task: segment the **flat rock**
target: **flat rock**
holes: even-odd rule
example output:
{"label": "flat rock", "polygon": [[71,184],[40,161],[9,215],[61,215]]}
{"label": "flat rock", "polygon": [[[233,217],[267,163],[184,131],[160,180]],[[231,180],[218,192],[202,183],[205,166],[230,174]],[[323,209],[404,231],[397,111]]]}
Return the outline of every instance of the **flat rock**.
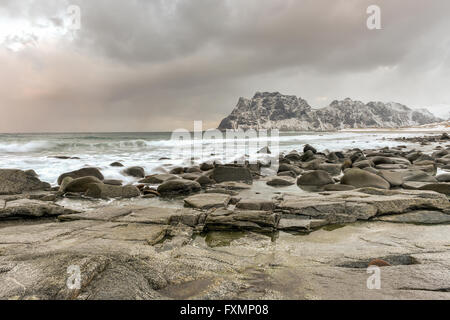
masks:
{"label": "flat rock", "polygon": [[272,211],[274,208],[274,204],[272,201],[258,200],[242,200],[237,203],[236,207],[237,209],[248,210],[253,210]]}
{"label": "flat rock", "polygon": [[74,213],[75,211],[71,210],[50,202],[46,201],[35,200],[27,199],[20,199],[18,200],[10,201],[6,202],[3,209],[0,209],[0,218],[36,218],[41,217],[56,216],[65,214]]}
{"label": "flat rock", "polygon": [[413,211],[401,214],[383,216],[375,219],[382,221],[401,223],[424,224],[441,224],[450,223],[450,214],[446,214],[442,212],[436,211],[427,211]]}
{"label": "flat rock", "polygon": [[277,228],[280,217],[278,213],[267,211],[238,210],[232,211],[224,209],[219,209],[207,216],[205,222],[205,230],[249,230],[263,232],[272,232]]}
{"label": "flat rock", "polygon": [[288,218],[282,217],[279,222],[278,226],[278,230],[286,231],[303,232],[309,232],[316,228],[320,227],[324,225],[328,224],[328,221],[323,219],[308,219]]}
{"label": "flat rock", "polygon": [[231,196],[225,194],[215,193],[204,193],[200,194],[194,195],[184,199],[185,206],[204,210],[214,208],[226,208],[231,198]]}

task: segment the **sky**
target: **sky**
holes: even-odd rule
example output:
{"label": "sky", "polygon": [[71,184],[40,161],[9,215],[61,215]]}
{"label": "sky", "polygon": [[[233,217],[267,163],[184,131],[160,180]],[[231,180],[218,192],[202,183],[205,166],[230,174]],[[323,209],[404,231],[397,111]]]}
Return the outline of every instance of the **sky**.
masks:
{"label": "sky", "polygon": [[[332,100],[348,98],[364,101],[395,101],[414,108],[425,107],[441,116],[450,114],[450,1],[446,0],[244,0],[94,0],[0,0],[0,132],[56,132],[165,131],[181,128],[192,129],[194,120],[203,120],[203,129],[215,128],[232,110],[240,97],[252,97],[256,91],[275,91],[301,97],[314,107],[326,107]],[[366,22],[373,14],[366,9],[372,4],[380,8],[381,29],[369,29]]]}

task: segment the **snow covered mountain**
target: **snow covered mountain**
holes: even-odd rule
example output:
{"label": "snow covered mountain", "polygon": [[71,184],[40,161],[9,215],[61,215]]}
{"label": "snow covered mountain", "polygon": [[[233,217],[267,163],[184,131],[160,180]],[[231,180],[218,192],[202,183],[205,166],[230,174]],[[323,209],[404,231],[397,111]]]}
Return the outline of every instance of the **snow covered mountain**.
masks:
{"label": "snow covered mountain", "polygon": [[425,109],[412,109],[398,103],[370,102],[366,104],[360,101],[355,101],[349,98],[341,101],[334,101],[327,107],[319,109],[313,109],[304,99],[289,95],[283,95],[278,92],[271,93],[267,92],[257,92],[252,99],[240,98],[236,107],[229,116],[222,120],[218,129],[269,129],[274,128],[285,131],[329,131],[353,128],[396,128],[421,125],[442,121]]}

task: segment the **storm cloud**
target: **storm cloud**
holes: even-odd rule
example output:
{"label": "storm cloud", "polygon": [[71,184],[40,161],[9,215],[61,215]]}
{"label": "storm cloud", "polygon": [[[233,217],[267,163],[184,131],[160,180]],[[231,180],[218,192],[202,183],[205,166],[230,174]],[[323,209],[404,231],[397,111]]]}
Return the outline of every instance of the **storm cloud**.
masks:
{"label": "storm cloud", "polygon": [[[450,39],[449,0],[372,1],[358,0],[184,0],[164,1],[77,0],[70,1],[32,0],[22,1],[0,0],[0,132],[107,131],[164,131],[179,128],[192,128],[194,120],[203,120],[206,128],[215,127],[233,108],[240,96],[250,97],[257,91],[277,91],[300,96],[316,107],[326,106],[333,100],[348,97],[365,101],[396,101],[412,107],[427,107],[442,114],[450,104]],[[369,30],[366,25],[368,6],[374,4],[381,8],[381,30]],[[67,10],[70,5],[79,6],[81,14],[80,30],[71,30]]]}

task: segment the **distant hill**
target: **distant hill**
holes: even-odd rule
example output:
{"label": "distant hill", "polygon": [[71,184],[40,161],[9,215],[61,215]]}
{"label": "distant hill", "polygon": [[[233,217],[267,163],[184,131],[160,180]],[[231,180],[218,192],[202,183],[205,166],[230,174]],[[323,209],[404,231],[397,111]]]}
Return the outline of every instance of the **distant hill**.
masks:
{"label": "distant hill", "polygon": [[349,98],[339,101],[334,101],[327,107],[319,109],[313,109],[304,99],[291,95],[283,95],[278,92],[257,92],[252,99],[240,98],[235,108],[229,116],[222,120],[218,129],[277,129],[285,131],[329,131],[354,128],[396,128],[418,126],[443,121],[425,109],[411,109],[404,105],[397,103],[370,102],[366,104],[360,101],[355,101]]}

